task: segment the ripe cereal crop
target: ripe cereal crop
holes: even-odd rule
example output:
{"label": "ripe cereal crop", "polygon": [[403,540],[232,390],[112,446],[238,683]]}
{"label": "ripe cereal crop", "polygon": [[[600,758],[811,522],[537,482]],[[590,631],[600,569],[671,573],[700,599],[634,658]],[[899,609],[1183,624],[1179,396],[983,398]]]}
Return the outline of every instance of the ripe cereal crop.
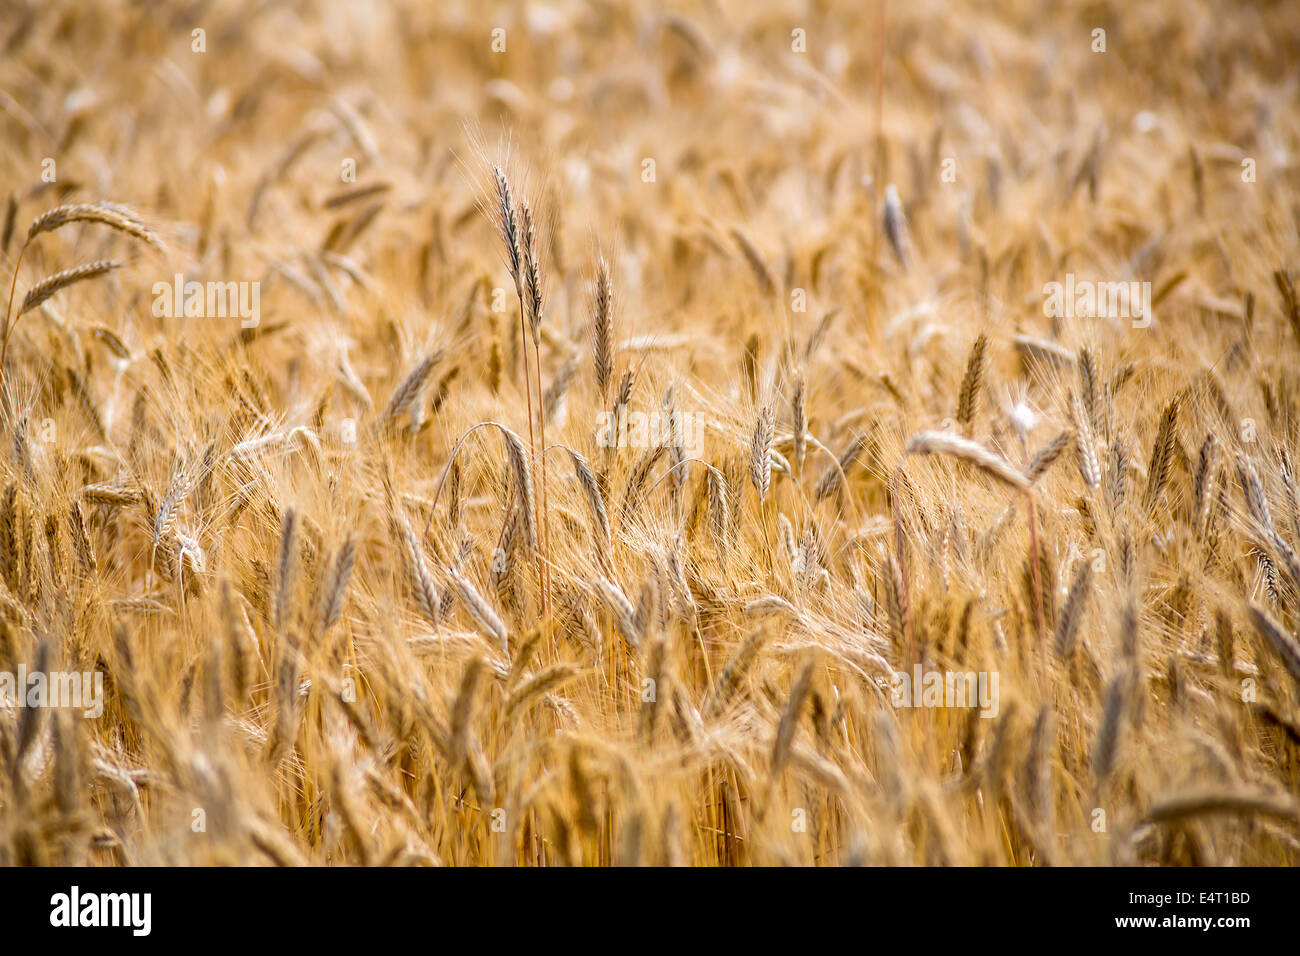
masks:
{"label": "ripe cereal crop", "polygon": [[640,865],[1297,866],[1300,858],[1300,12],[1296,3],[689,2],[204,3],[14,0],[0,24],[0,273],[10,286],[0,361],[0,865]]}

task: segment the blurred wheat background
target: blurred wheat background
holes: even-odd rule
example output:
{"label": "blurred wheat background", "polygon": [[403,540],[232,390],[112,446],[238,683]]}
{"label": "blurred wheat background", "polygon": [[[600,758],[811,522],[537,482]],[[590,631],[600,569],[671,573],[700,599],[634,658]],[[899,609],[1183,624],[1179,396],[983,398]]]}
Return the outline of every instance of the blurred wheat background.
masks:
{"label": "blurred wheat background", "polygon": [[[1290,3],[750,2],[5,2],[0,24],[0,186],[4,279],[14,279],[0,425],[0,668],[102,673],[104,714],[0,705],[0,864],[823,865],[1292,864],[1300,863],[1300,538],[1297,255],[1300,250],[1300,7]],[[1151,283],[1151,321],[1046,316],[1043,286],[1068,276]],[[891,688],[915,669],[997,675],[998,707],[898,707]],[[157,307],[176,274],[197,282],[258,283],[257,323]],[[616,448],[599,440],[608,423],[655,423]]]}

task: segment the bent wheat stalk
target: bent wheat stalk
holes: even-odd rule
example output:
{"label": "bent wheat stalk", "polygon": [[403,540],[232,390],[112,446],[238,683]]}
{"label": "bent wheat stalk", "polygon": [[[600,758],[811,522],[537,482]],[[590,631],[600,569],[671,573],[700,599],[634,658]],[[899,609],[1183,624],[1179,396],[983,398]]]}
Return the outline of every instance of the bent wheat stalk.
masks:
{"label": "bent wheat stalk", "polygon": [[62,271],[41,281],[28,292],[17,315],[13,317],[13,304],[17,281],[24,255],[34,240],[42,234],[54,231],[72,222],[92,222],[105,225],[161,250],[162,244],[156,234],[141,222],[134,212],[123,206],[103,202],[88,204],[73,204],[56,207],[38,216],[31,225],[26,238],[15,259],[0,346],[0,394],[2,394],[7,363],[7,350],[11,336],[22,316],[39,305],[58,291],[77,282],[97,277],[119,267],[121,263],[109,260],[101,260]]}
{"label": "bent wheat stalk", "polygon": [[924,431],[912,436],[905,447],[905,454],[941,454],[966,462],[988,475],[1016,489],[1028,493],[1030,486],[1028,478],[1003,457],[977,442],[940,431]]}
{"label": "bent wheat stalk", "polygon": [[968,463],[984,473],[1024,493],[1027,507],[1031,548],[1031,561],[1035,595],[1034,599],[1037,635],[1040,648],[1041,666],[1046,670],[1046,653],[1041,592],[1038,582],[1038,546],[1037,525],[1032,482],[1024,472],[1016,468],[1005,458],[980,443],[940,431],[925,431],[912,436],[905,448],[905,454],[943,454]]}

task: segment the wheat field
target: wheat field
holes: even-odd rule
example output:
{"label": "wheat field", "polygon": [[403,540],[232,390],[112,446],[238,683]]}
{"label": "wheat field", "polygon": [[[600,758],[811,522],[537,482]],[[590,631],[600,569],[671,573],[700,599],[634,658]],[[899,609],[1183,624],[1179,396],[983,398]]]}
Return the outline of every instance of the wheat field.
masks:
{"label": "wheat field", "polygon": [[[673,2],[219,3],[14,0],[0,20],[0,244],[9,294],[0,418],[0,865],[1294,865],[1300,862],[1300,303],[1300,6],[1278,3]],[[31,697],[32,675],[86,675],[81,709]]]}

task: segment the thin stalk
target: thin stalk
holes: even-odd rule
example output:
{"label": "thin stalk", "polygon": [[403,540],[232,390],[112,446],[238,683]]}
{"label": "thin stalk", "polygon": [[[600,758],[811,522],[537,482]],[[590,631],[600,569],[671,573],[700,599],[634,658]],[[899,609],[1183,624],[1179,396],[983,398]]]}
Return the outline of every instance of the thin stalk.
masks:
{"label": "thin stalk", "polygon": [[545,421],[545,410],[542,406],[542,389],[540,365],[540,342],[538,337],[534,337],[534,365],[538,398],[538,422],[543,453],[537,461],[540,468],[541,506],[539,513],[541,520],[541,543],[544,574],[543,573],[542,597],[547,641],[550,646],[553,637],[552,618],[552,607],[550,589],[550,559],[548,505],[545,454],[546,444]]}
{"label": "thin stalk", "polygon": [[[525,301],[519,280],[516,276],[516,289],[520,304],[521,362],[527,403],[530,459],[536,461],[536,452],[532,390],[527,365],[527,344],[530,336],[526,328]],[[537,558],[537,569],[540,597],[545,608],[546,602],[546,591],[544,563],[545,554],[540,552]],[[533,486],[533,512],[538,513],[538,496],[536,484]],[[539,391],[539,406],[541,401],[541,396]]]}
{"label": "thin stalk", "polygon": [[[7,363],[7,350],[12,330],[10,320],[17,279],[24,254],[29,243],[25,241],[19,252],[14,264],[3,332],[3,340],[0,344],[0,395],[3,395],[3,388]],[[7,400],[4,405],[7,409]]]}
{"label": "thin stalk", "polygon": [[909,665],[916,661],[916,650],[910,620],[910,603],[906,570],[904,559],[905,547],[902,520],[902,510],[899,496],[901,492],[899,478],[902,469],[900,463],[891,476],[890,487],[895,551],[899,577],[901,582],[900,609],[904,634],[904,642],[907,648],[907,658]]}
{"label": "thin stalk", "polygon": [[1039,563],[1039,549],[1036,525],[1036,512],[1032,489],[1026,495],[1031,551],[1032,578],[1034,589],[1034,601],[1037,637],[1040,650],[1041,667],[1045,675],[1047,670],[1046,647],[1044,636],[1044,624]]}
{"label": "thin stalk", "polygon": [[[874,147],[872,185],[872,222],[876,221],[880,207],[880,185],[883,174],[883,158],[884,154],[883,135],[883,87],[886,16],[886,0],[878,0],[876,30],[876,57],[873,74],[875,99],[874,132]],[[880,230],[877,222],[872,234],[872,261],[874,262]]]}
{"label": "thin stalk", "polygon": [[[1031,552],[1030,558],[1033,589],[1036,631],[1040,654],[1040,666],[1045,679],[1047,672],[1047,653],[1044,635],[1044,619],[1043,615],[1039,549],[1036,521],[1036,510],[1033,491],[1032,487],[1025,490],[1027,510],[1028,527],[1030,536]],[[1029,453],[1026,438],[1022,433],[1020,439],[1023,463],[1022,467],[1027,471],[1029,462]]]}

